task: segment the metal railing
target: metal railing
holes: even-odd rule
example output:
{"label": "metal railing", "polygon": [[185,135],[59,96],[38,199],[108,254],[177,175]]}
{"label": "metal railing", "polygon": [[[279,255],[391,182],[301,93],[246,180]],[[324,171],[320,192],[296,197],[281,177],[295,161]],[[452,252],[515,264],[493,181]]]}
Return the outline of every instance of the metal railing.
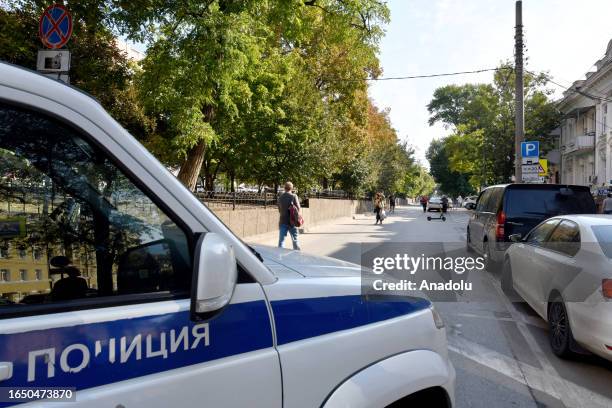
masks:
{"label": "metal railing", "polygon": [[261,207],[276,206],[277,200],[276,194],[269,192],[264,192],[260,193],[256,192],[225,192],[205,191],[195,193],[198,198],[209,207],[220,208],[229,208],[234,209],[238,206],[245,207]]}
{"label": "metal railing", "polygon": [[[202,191],[195,194],[203,203],[212,208],[223,209],[236,209],[236,207],[246,208],[251,207],[267,207],[269,206],[276,207],[278,195],[271,191],[263,192],[228,192]],[[326,190],[322,191],[313,191],[302,194],[298,193],[302,205],[307,207],[309,199],[357,199],[344,191],[340,190]]]}

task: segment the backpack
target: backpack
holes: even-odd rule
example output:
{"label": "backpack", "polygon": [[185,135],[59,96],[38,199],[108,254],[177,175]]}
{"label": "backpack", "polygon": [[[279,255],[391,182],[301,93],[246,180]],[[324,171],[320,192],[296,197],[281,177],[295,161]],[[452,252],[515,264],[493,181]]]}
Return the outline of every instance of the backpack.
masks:
{"label": "backpack", "polygon": [[289,222],[292,227],[300,227],[304,224],[304,220],[298,209],[296,205],[292,202],[289,206]]}

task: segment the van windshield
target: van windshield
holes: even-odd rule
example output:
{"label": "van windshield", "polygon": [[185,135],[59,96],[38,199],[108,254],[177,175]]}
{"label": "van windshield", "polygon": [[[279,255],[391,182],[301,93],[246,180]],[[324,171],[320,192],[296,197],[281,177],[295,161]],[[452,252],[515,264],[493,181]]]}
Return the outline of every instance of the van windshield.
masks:
{"label": "van windshield", "polygon": [[508,189],[506,207],[505,211],[507,216],[519,216],[532,217],[553,216],[563,214],[580,214],[595,213],[596,208],[592,197],[589,191],[581,190],[572,190],[562,193],[556,189]]}

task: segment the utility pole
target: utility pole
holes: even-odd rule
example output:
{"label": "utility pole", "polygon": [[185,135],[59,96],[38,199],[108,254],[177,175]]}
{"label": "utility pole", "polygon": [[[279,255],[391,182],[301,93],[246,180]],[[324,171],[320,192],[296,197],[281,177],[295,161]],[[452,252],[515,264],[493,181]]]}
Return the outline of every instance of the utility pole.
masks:
{"label": "utility pole", "polygon": [[515,11],[516,16],[515,39],[515,73],[516,77],[515,82],[515,168],[515,183],[522,183],[522,170],[521,143],[524,139],[524,105],[523,50],[523,35],[522,12],[522,0],[517,0]]}

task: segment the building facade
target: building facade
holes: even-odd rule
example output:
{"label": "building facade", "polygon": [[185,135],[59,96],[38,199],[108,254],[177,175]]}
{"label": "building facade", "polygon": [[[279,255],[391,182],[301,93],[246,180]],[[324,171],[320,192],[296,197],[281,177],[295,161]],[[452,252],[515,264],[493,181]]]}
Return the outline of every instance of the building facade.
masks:
{"label": "building facade", "polygon": [[585,79],[576,81],[572,84],[571,88],[566,91],[558,106],[563,116],[561,125],[560,148],[561,157],[560,182],[568,184],[588,185],[594,190],[609,187],[612,183],[612,161],[611,156],[612,142],[612,42],[610,40],[604,57],[595,63],[596,71],[588,72]]}

